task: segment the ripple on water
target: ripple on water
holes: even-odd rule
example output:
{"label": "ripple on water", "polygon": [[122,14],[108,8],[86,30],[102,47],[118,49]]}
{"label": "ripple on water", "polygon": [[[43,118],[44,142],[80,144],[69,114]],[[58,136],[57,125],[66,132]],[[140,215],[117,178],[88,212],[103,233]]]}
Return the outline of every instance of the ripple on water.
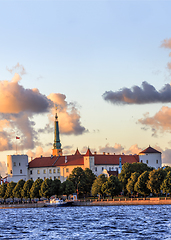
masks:
{"label": "ripple on water", "polygon": [[0,209],[1,216],[0,221],[0,239],[75,239],[131,239],[169,239],[171,235],[171,219],[170,214],[171,206],[169,205],[162,206],[161,204],[157,206],[119,206],[97,207],[79,207],[57,208],[22,209]]}

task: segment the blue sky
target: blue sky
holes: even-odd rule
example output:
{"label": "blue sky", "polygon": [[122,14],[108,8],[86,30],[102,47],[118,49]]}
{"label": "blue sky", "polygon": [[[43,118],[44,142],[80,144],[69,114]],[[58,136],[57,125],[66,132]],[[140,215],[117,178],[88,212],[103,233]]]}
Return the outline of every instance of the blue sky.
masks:
{"label": "blue sky", "polygon": [[[170,103],[150,103],[141,105],[113,104],[104,100],[102,96],[106,90],[116,92],[125,87],[131,88],[135,85],[141,87],[142,82],[145,81],[154,86],[158,92],[166,83],[170,84],[170,71],[167,67],[170,52],[169,48],[161,47],[162,41],[171,39],[170,27],[171,17],[170,13],[171,1],[56,1],[6,1],[0,0],[0,22],[1,44],[0,51],[1,55],[0,62],[0,81],[6,80],[10,82],[16,72],[23,78],[17,82],[25,89],[33,89],[37,88],[42,95],[48,96],[52,93],[65,94],[67,104],[72,103],[79,118],[76,124],[85,128],[85,130],[76,135],[75,131],[70,134],[61,134],[61,143],[66,153],[72,153],[78,147],[80,151],[84,152],[84,147],[89,147],[94,151],[101,152],[103,151],[133,153],[150,145],[162,151],[165,162],[170,162],[171,150],[170,132],[171,125],[167,114],[165,118],[168,123],[166,128],[160,122],[160,126],[139,123],[139,119],[143,119],[145,113],[149,112],[149,116],[153,117],[160,111],[163,106],[170,108]],[[25,149],[25,153],[29,151],[34,156],[37,147],[41,147],[43,152],[47,152],[53,142],[53,131],[39,135],[37,144]],[[43,114],[39,112],[28,117],[30,121],[34,121],[34,131],[37,131],[41,126],[42,130],[49,121],[46,110]],[[6,161],[6,155],[15,153],[15,139],[12,147],[1,148],[1,161]],[[22,136],[19,146],[24,136],[18,124],[16,130],[10,138],[14,138],[15,133]],[[26,74],[21,74],[21,65],[25,70]],[[65,127],[63,122],[61,122],[59,113],[59,125]],[[1,133],[7,129],[2,128]],[[4,114],[1,118],[5,118]]]}

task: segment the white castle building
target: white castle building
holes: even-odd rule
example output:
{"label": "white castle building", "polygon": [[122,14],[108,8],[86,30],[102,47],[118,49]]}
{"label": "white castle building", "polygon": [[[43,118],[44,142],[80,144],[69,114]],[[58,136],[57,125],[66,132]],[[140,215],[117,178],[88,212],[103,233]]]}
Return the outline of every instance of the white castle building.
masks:
{"label": "white castle building", "polygon": [[140,162],[147,164],[147,165],[156,169],[160,168],[162,164],[161,159],[161,153],[150,146],[143,151],[136,155],[118,155],[106,153],[100,154],[95,153],[93,155],[88,147],[86,154],[80,154],[79,150],[77,149],[74,155],[62,156],[62,150],[59,135],[58,119],[56,113],[55,120],[55,135],[52,153],[52,155],[48,157],[42,157],[36,158],[29,162],[28,161],[28,155],[7,155],[7,162],[8,182],[12,181],[17,182],[21,179],[25,180],[31,179],[35,180],[39,178],[43,179],[43,180],[47,178],[52,179],[58,179],[62,182],[66,180],[74,168],[79,167],[83,169],[90,168],[96,176],[104,173],[108,175],[118,175],[120,172],[123,164],[127,162],[129,163]]}

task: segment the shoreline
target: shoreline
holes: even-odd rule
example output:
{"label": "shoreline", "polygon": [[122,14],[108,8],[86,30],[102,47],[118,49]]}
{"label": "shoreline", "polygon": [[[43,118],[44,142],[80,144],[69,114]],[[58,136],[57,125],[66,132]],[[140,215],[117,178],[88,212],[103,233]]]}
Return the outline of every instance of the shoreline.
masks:
{"label": "shoreline", "polygon": [[[100,200],[82,201],[77,201],[73,202],[72,206],[95,206],[121,206],[142,205],[171,205],[171,198],[159,198],[141,199],[137,198],[133,199],[128,199],[124,198],[126,199],[114,199]],[[46,207],[44,202],[39,202],[37,203],[16,204],[4,204],[0,205],[0,209],[22,208],[39,208]]]}

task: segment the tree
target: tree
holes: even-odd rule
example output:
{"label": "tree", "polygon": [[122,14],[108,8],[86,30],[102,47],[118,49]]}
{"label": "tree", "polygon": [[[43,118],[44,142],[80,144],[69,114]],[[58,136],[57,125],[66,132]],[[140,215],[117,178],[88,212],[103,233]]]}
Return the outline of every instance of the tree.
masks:
{"label": "tree", "polygon": [[95,180],[92,186],[92,188],[91,192],[93,196],[97,196],[98,193],[100,196],[103,194],[102,190],[102,186],[107,180],[107,179],[104,174],[102,174],[98,176]]}
{"label": "tree", "polygon": [[146,194],[147,196],[150,192],[150,191],[147,186],[147,185],[149,178],[149,172],[147,171],[143,172],[138,178],[137,182],[136,182],[134,187],[134,191],[138,192],[140,194],[144,195],[146,198]]}
{"label": "tree", "polygon": [[129,194],[131,194],[135,195],[136,193],[136,191],[134,189],[135,183],[137,182],[138,178],[140,175],[139,173],[135,172],[133,173],[132,173],[130,178],[128,180],[128,184],[127,182],[126,188]]}
{"label": "tree", "polygon": [[61,193],[61,181],[58,179],[56,179],[52,181],[52,195],[57,195],[58,197]]}
{"label": "tree", "polygon": [[119,194],[122,190],[122,188],[121,184],[119,180],[116,176],[111,175],[107,180],[107,181],[103,183],[102,188],[103,189],[101,189],[103,193],[108,195],[112,196],[112,200],[114,196],[119,195]]}
{"label": "tree", "polygon": [[162,189],[163,193],[167,193],[165,194],[170,193],[170,197],[171,195],[171,171],[169,171],[166,176],[161,186],[161,191]]}
{"label": "tree", "polygon": [[7,186],[5,194],[5,199],[8,198],[14,198],[13,191],[14,187],[15,189],[16,184],[16,182],[15,184],[12,180],[11,182],[7,184]]}
{"label": "tree", "polygon": [[32,179],[30,179],[25,182],[22,190],[21,193],[22,198],[26,198],[26,199],[30,198],[30,190],[34,182]]}
{"label": "tree", "polygon": [[133,163],[131,164],[127,163],[123,164],[121,173],[120,173],[118,177],[122,184],[123,189],[124,193],[127,193],[126,184],[127,186],[128,180],[131,176],[131,173],[137,172],[138,173],[141,175],[144,171],[152,171],[153,169],[152,167],[148,167],[145,163],[137,162],[139,163]]}
{"label": "tree", "polygon": [[41,197],[39,193],[41,186],[41,185],[43,181],[42,179],[37,179],[33,184],[30,190],[30,197],[33,198],[39,198],[40,200],[40,196]]}
{"label": "tree", "polygon": [[44,197],[49,199],[52,195],[52,179],[49,179],[47,178],[42,182],[41,187],[39,193],[41,197]]}
{"label": "tree", "polygon": [[0,198],[1,198],[5,199],[5,195],[7,187],[7,184],[3,182],[1,186],[0,184]]}
{"label": "tree", "polygon": [[18,181],[18,182],[13,190],[13,196],[17,198],[22,198],[21,192],[22,192],[23,187],[25,183],[26,182],[22,179]]}
{"label": "tree", "polygon": [[94,173],[93,173],[91,169],[87,168],[84,170],[86,177],[86,193],[90,193],[92,186],[93,183],[96,177]]}
{"label": "tree", "polygon": [[164,179],[167,173],[166,171],[165,171],[161,168],[156,170],[154,168],[154,170],[150,172],[149,176],[149,180],[147,184],[147,186],[149,189],[153,194],[157,194],[157,195],[159,194],[161,190],[161,186]]}
{"label": "tree", "polygon": [[61,187],[63,195],[67,195],[67,199],[69,195],[74,193],[75,189],[73,182],[68,179],[62,183]]}
{"label": "tree", "polygon": [[77,194],[82,194],[86,193],[86,176],[84,170],[80,167],[76,167],[78,168],[74,168],[71,174],[69,175],[68,180],[72,181],[74,185],[75,191],[77,191]]}

